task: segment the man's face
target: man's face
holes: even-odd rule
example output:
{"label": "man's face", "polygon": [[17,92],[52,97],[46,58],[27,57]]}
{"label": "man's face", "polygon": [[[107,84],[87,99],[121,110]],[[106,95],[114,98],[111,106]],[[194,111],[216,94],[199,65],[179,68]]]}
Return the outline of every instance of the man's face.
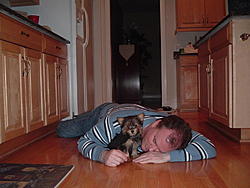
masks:
{"label": "man's face", "polygon": [[143,134],[142,147],[143,151],[165,152],[166,152],[177,149],[181,144],[180,141],[181,143],[180,135],[177,134],[175,130],[166,128],[165,127],[159,128],[156,127],[156,126],[159,122],[158,120],[158,123],[155,123],[150,125],[144,129]]}

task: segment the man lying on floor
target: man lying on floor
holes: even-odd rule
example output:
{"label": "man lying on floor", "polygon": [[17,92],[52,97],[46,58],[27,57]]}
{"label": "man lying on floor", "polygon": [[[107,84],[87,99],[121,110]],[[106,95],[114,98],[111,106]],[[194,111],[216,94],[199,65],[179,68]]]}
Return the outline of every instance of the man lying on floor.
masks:
{"label": "man lying on floor", "polygon": [[176,116],[170,120],[169,119],[170,115],[165,112],[160,112],[134,104],[127,104],[105,103],[90,112],[85,113],[73,119],[60,122],[57,128],[57,134],[58,136],[67,138],[80,137],[78,141],[78,150],[83,156],[93,160],[101,162],[108,166],[117,166],[127,161],[128,157],[127,154],[117,149],[109,149],[108,145],[115,136],[121,132],[121,127],[116,118],[137,115],[143,113],[144,115],[142,141],[142,145],[137,149],[144,153],[132,161],[136,163],[158,163],[182,161],[188,161],[206,159],[212,158],[216,156],[216,150],[214,144],[207,138],[195,131],[190,129],[187,123],[182,119]]}

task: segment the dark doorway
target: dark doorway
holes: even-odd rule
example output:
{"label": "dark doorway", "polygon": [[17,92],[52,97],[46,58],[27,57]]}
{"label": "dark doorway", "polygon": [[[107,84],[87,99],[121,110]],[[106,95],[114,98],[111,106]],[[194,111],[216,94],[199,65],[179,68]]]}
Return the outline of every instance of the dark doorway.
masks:
{"label": "dark doorway", "polygon": [[151,107],[160,107],[162,102],[161,95],[161,75],[160,24],[160,0],[110,0],[111,4],[111,35],[112,57],[112,68],[113,90],[113,101],[120,103],[136,103]]}

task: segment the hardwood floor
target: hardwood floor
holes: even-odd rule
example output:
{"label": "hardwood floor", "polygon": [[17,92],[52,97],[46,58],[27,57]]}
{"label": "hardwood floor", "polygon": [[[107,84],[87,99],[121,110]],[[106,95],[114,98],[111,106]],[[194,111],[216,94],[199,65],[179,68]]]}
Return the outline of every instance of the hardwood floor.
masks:
{"label": "hardwood floor", "polygon": [[75,167],[71,173],[63,182],[60,187],[65,188],[71,188],[120,187],[128,188],[133,187],[149,187],[189,188],[218,188],[250,188],[250,143],[237,143],[224,136],[214,128],[205,123],[204,119],[197,113],[182,113],[181,116],[189,122],[191,127],[203,134],[212,140],[216,146],[217,150],[217,158],[208,160],[188,162],[157,164],[150,164],[142,165],[131,163],[127,163],[115,168],[107,167],[100,163],[91,161],[82,157],[78,152],[76,146],[77,139],[68,139],[58,138],[54,133],[43,139],[36,142],[12,154],[0,162],[5,163],[24,163],[65,164],[73,164]]}

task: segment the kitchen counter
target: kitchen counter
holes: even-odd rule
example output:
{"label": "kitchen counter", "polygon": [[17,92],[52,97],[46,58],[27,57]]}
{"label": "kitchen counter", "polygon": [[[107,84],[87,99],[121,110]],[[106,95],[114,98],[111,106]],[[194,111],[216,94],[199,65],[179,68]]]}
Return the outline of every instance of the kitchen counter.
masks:
{"label": "kitchen counter", "polygon": [[194,47],[197,48],[204,42],[216,33],[231,21],[235,19],[250,19],[250,15],[229,15],[227,16],[215,26],[209,31],[199,40],[195,43]]}
{"label": "kitchen counter", "polygon": [[47,29],[40,25],[35,23],[27,18],[21,15],[15,11],[1,4],[0,5],[0,13],[8,16],[30,27],[36,30],[53,38],[57,40],[66,44],[69,44],[70,42],[57,34]]}

